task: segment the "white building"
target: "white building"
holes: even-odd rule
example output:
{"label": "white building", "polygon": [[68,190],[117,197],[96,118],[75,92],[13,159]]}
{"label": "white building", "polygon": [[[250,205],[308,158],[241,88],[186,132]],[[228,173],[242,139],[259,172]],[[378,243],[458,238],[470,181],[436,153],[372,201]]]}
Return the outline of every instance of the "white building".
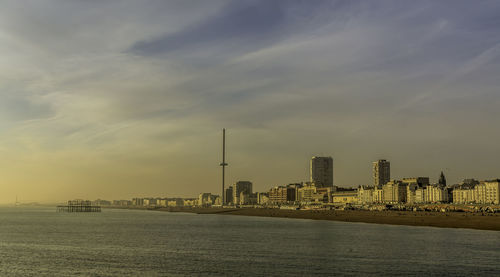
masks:
{"label": "white building", "polygon": [[361,185],[358,189],[358,200],[360,204],[366,204],[373,203],[374,201],[374,187],[362,186]]}
{"label": "white building", "polygon": [[406,185],[400,181],[396,180],[392,180],[382,186],[383,196],[383,202],[386,203],[399,203],[406,202]]}
{"label": "white building", "polygon": [[454,188],[452,193],[453,195],[453,203],[458,204],[464,204],[471,203],[475,202],[474,193],[474,189],[472,188],[460,188],[456,187],[458,188]]}
{"label": "white building", "polygon": [[383,203],[384,199],[384,192],[382,188],[382,186],[375,186],[373,192],[373,202],[376,203]]}
{"label": "white building", "polygon": [[443,203],[448,202],[448,192],[446,188],[446,187],[441,186],[437,185],[430,185],[425,188],[424,198],[424,202],[431,203]]}

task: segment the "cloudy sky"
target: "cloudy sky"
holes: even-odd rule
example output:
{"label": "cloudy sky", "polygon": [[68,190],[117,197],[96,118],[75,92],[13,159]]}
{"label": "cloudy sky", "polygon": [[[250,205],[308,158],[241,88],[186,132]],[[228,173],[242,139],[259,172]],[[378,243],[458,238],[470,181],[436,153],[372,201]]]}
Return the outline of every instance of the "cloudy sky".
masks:
{"label": "cloudy sky", "polygon": [[145,196],[194,196],[203,191],[217,193],[220,187],[221,129],[227,127],[228,181],[252,180],[256,191],[266,190],[271,186],[308,180],[308,160],[314,155],[334,156],[335,185],[346,186],[371,183],[371,161],[382,158],[391,160],[393,178],[428,176],[435,182],[442,169],[452,184],[468,177],[483,179],[500,177],[500,1],[186,1],[76,1],[2,0],[0,11],[0,202],[27,201],[51,202],[77,198],[127,199]]}

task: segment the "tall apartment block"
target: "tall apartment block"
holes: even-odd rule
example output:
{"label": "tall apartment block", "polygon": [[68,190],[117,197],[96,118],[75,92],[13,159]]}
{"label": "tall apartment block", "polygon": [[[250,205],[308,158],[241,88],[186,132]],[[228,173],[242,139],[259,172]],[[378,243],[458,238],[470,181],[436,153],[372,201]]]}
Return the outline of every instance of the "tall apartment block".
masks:
{"label": "tall apartment block", "polygon": [[312,157],[310,164],[310,181],[316,184],[317,187],[333,187],[333,161],[332,157]]}
{"label": "tall apartment block", "polygon": [[250,195],[253,193],[252,186],[252,182],[248,181],[239,181],[232,185],[233,198],[232,196],[233,203],[239,203],[240,201],[240,197],[241,193],[244,193],[246,195]]}
{"label": "tall apartment block", "polygon": [[373,162],[373,173],[374,185],[376,186],[383,185],[390,181],[390,162],[382,159],[377,161]]}

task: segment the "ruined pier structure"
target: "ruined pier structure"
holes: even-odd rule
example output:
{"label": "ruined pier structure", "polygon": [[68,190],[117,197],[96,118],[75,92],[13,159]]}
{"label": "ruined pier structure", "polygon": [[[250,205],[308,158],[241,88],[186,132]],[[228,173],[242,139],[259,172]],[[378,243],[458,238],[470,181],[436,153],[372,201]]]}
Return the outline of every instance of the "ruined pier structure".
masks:
{"label": "ruined pier structure", "polygon": [[92,205],[92,202],[87,200],[70,200],[67,205],[61,205],[57,206],[57,211],[60,212],[101,212],[101,207],[96,205]]}

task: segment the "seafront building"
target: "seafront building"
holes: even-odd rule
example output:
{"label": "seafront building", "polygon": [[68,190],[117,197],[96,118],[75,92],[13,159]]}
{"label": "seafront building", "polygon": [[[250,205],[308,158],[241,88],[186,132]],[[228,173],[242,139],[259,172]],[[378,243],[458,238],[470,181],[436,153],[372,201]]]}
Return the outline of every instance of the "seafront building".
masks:
{"label": "seafront building", "polygon": [[358,194],[358,190],[356,189],[350,189],[348,190],[344,190],[336,191],[332,193],[332,203],[335,204],[355,204],[359,202]]}
{"label": "seafront building", "polygon": [[303,203],[307,203],[316,202],[319,198],[323,199],[323,195],[318,195],[317,192],[317,188],[315,184],[311,182],[306,182],[303,186],[297,189],[297,201]]}
{"label": "seafront building", "polygon": [[384,199],[383,190],[381,184],[380,186],[376,186],[374,187],[373,196],[373,202],[376,203],[383,203]]}
{"label": "seafront building", "polygon": [[363,186],[359,186],[357,191],[358,197],[358,203],[361,204],[369,204],[374,203],[374,187],[372,186],[367,186],[361,185]]}
{"label": "seafront building", "polygon": [[402,181],[396,180],[392,180],[382,186],[382,198],[384,203],[401,203],[406,202],[406,185]]}
{"label": "seafront building", "polygon": [[257,204],[262,205],[266,205],[270,202],[269,193],[266,193],[261,192],[257,193]]}
{"label": "seafront building", "polygon": [[334,182],[333,179],[334,178],[333,173],[333,157],[317,157],[315,156],[311,158],[310,165],[310,182],[315,184],[316,187],[333,187]]}
{"label": "seafront building", "polygon": [[457,186],[453,189],[453,203],[458,204],[500,204],[500,179],[484,181],[477,183],[466,183],[464,179],[464,184]]}
{"label": "seafront building", "polygon": [[373,162],[373,176],[374,186],[380,186],[385,184],[390,181],[390,162],[384,159],[380,159],[380,160]]}
{"label": "seafront building", "polygon": [[183,206],[188,207],[192,207],[197,205],[197,199],[195,198],[184,198],[183,201]]}
{"label": "seafront building", "polygon": [[297,187],[292,185],[289,185],[285,186],[278,186],[270,189],[269,194],[268,192],[269,198],[269,203],[275,204],[279,204],[288,203],[296,201],[296,197]]}
{"label": "seafront building", "polygon": [[252,182],[248,181],[238,181],[232,185],[233,199],[233,203],[237,204],[241,204],[240,198],[242,197],[242,193],[243,193],[243,197],[251,195],[253,192],[253,188]]}
{"label": "seafront building", "polygon": [[211,206],[213,203],[212,198],[212,194],[210,193],[202,193],[199,195],[198,202],[198,206]]}
{"label": "seafront building", "polygon": [[449,202],[448,191],[446,187],[439,184],[434,184],[436,185],[430,185],[425,188],[424,195],[424,202],[429,203],[445,203]]}
{"label": "seafront building", "polygon": [[229,187],[225,189],[225,203],[223,204],[227,204],[232,203],[234,202],[233,197],[233,186],[229,186]]}

